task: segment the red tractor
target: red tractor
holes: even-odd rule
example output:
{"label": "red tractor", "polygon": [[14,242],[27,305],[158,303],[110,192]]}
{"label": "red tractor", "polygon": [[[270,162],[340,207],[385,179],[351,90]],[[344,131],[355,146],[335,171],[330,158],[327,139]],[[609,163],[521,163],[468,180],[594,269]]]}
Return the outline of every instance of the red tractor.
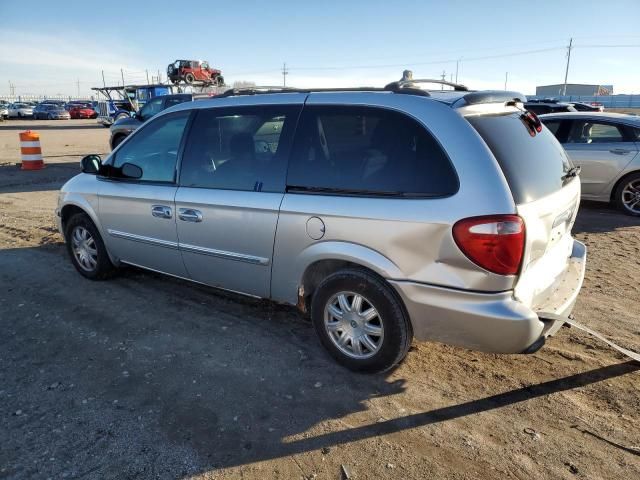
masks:
{"label": "red tractor", "polygon": [[210,67],[207,61],[191,60],[178,60],[168,65],[167,72],[169,80],[175,84],[182,82],[189,84],[207,84],[224,85],[224,79],[221,74],[221,71]]}

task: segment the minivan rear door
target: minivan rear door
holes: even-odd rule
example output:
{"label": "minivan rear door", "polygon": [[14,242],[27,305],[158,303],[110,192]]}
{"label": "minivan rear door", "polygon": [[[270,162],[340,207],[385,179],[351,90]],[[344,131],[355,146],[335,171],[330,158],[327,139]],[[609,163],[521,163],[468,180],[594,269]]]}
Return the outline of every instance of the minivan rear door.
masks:
{"label": "minivan rear door", "polygon": [[269,297],[273,248],[280,206],[283,197],[289,150],[298,116],[302,107],[302,95],[300,105],[278,105],[238,106],[198,110],[190,131],[181,167],[179,188],[175,197],[179,246],[190,279],[213,286],[261,297]]}
{"label": "minivan rear door", "polygon": [[571,231],[578,210],[580,195],[580,184],[572,165],[563,148],[550,131],[544,126],[538,132],[533,121],[522,112],[515,109],[498,114],[465,117],[476,129],[495,156],[509,185],[516,204],[516,212],[525,222],[526,240],[521,269],[515,290],[515,297],[533,307],[540,300],[540,296],[559,281],[568,264],[574,246]]}

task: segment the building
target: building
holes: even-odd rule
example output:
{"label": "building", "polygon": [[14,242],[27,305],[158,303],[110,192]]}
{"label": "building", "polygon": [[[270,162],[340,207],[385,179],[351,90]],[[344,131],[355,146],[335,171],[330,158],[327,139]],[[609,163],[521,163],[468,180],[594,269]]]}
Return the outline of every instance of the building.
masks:
{"label": "building", "polygon": [[[566,87],[566,95],[579,96],[604,96],[613,94],[613,85],[573,84],[568,83]],[[557,84],[553,85],[536,86],[536,96],[554,96],[563,95],[564,84]]]}

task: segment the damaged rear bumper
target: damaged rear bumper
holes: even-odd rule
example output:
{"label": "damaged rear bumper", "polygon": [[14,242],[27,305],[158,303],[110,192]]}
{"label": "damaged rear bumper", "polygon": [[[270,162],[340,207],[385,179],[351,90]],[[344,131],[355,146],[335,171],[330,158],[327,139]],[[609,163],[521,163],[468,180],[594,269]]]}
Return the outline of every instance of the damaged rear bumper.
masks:
{"label": "damaged rear bumper", "polygon": [[539,305],[531,307],[515,299],[512,291],[487,293],[459,290],[407,281],[390,281],[402,299],[408,312],[416,339],[440,342],[493,353],[531,353],[542,346],[546,337],[556,332],[565,323],[559,319],[570,315],[583,282],[586,263],[586,246],[576,240],[566,268],[546,293]]}

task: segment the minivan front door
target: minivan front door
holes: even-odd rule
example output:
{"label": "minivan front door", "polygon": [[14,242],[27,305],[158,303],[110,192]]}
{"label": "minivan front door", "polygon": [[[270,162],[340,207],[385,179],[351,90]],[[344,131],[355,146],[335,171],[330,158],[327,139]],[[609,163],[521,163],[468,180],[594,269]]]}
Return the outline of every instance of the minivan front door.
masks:
{"label": "minivan front door", "polygon": [[[177,188],[175,180],[177,158],[183,134],[190,112],[179,112],[163,116],[146,125],[135,133],[113,153],[107,164],[113,166],[111,177],[101,178],[99,190],[99,214],[108,250],[121,261],[135,265],[182,277],[187,276],[177,242],[175,199]],[[123,178],[118,171],[126,163],[137,165],[142,169],[142,177],[138,179]]]}
{"label": "minivan front door", "polygon": [[272,255],[280,205],[283,197],[287,162],[291,141],[304,96],[294,96],[300,104],[216,108],[198,111],[192,125],[183,158],[178,189],[175,200],[179,245],[190,279],[210,285],[261,297],[269,297]]}

